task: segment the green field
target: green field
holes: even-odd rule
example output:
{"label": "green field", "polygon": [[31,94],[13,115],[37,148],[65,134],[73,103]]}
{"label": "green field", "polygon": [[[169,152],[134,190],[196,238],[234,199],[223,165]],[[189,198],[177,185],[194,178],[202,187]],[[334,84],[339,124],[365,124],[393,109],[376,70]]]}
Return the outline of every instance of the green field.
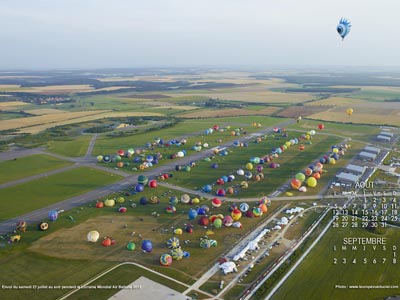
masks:
{"label": "green field", "polygon": [[48,142],[47,145],[48,146],[47,150],[50,152],[61,155],[69,157],[77,157],[85,155],[90,141],[93,135],[82,135],[78,137],[73,139],[68,138],[64,140],[53,140]]}
{"label": "green field", "polygon": [[[198,239],[205,234],[207,230],[196,224],[196,220],[191,221],[195,229],[193,233],[185,233],[178,237],[182,240],[189,239],[193,241],[188,245],[184,245],[184,250],[191,252],[191,257],[175,263],[170,268],[160,267],[158,261],[160,254],[168,252],[164,243],[172,234],[163,232],[163,228],[180,227],[188,223],[187,210],[193,206],[181,203],[177,205],[177,213],[173,215],[166,214],[164,210],[172,193],[180,197],[181,193],[170,192],[165,193],[169,190],[159,186],[157,189],[147,189],[141,194],[125,197],[125,203],[128,208],[128,212],[124,214],[117,213],[117,207],[109,207],[101,209],[94,208],[94,201],[85,206],[79,207],[61,215],[57,221],[50,224],[50,229],[46,232],[39,231],[35,224],[30,224],[27,232],[22,234],[21,242],[3,246],[3,250],[0,254],[0,262],[2,266],[2,271],[0,277],[1,284],[38,285],[79,285],[118,262],[129,261],[135,261],[190,285],[194,282],[192,276],[200,276],[221,254],[232,246],[234,241],[248,233],[259,222],[263,220],[264,216],[260,218],[242,218],[243,229],[228,228],[214,229],[215,233],[212,238],[218,240],[218,247],[211,249],[203,249],[199,247]],[[117,244],[111,248],[102,247],[100,243],[92,244],[86,242],[86,233],[94,228],[98,229],[102,235],[110,234],[117,240]],[[58,290],[52,291],[47,290],[37,291],[27,290],[20,294],[33,299],[52,299],[67,292]],[[136,235],[133,239],[130,234],[131,228],[142,233],[145,238],[149,238],[153,241],[154,249],[151,254],[143,254],[140,250],[140,240]],[[137,204],[139,199],[144,196],[149,197],[153,195],[158,196],[162,202],[158,205],[139,205],[134,209],[129,208],[133,200]],[[113,272],[103,280],[109,281],[118,280],[129,284],[135,277],[123,275],[132,272],[123,267],[124,273]],[[212,209],[211,214],[229,214],[229,204],[225,204],[217,209]],[[126,244],[129,240],[133,240],[137,246],[136,250],[132,252],[126,250]],[[269,214],[280,207],[281,203],[273,203],[269,208]],[[12,299],[16,291],[8,291],[2,299]],[[160,217],[156,218],[150,215],[154,212],[160,213]],[[113,233],[107,232],[104,228],[114,227]],[[201,204],[211,205],[209,201],[202,200]],[[128,226],[126,230],[121,230],[125,221]],[[73,217],[76,222],[71,222],[69,216]],[[105,290],[104,300],[109,295]],[[101,224],[101,220],[108,220],[105,224]],[[74,272],[79,272],[79,276],[73,276]],[[31,266],[22,271],[26,265]],[[88,296],[85,291],[82,297]],[[122,195],[118,192],[115,197]],[[139,223],[139,218],[144,220]],[[134,273],[136,268],[131,268]],[[80,247],[85,247],[85,251]]]}
{"label": "green field", "polygon": [[3,183],[19,179],[46,172],[67,166],[71,165],[72,163],[65,161],[59,159],[54,157],[42,154],[38,154],[36,155],[28,156],[16,159],[17,160],[0,161],[0,169],[3,170],[0,174],[0,183]]}
{"label": "green field", "polygon": [[[280,137],[276,138],[269,136],[259,144],[251,142],[248,147],[231,148],[231,152],[226,156],[217,156],[210,162],[200,161],[192,169],[189,176],[184,171],[173,172],[174,176],[172,181],[177,185],[187,187],[193,189],[199,189],[207,184],[214,184],[217,179],[225,175],[234,174],[236,180],[231,183],[227,183],[223,186],[214,185],[213,189],[215,193],[218,188],[225,188],[233,185],[235,190],[240,191],[234,197],[244,198],[245,197],[254,197],[268,194],[274,191],[287,181],[294,177],[296,173],[300,172],[310,164],[321,156],[329,151],[330,145],[334,145],[341,141],[339,138],[331,136],[321,135],[316,136],[310,145],[306,145],[306,150],[302,151],[298,151],[298,145],[294,145],[274,159],[273,162],[280,164],[279,168],[273,169],[269,168],[269,163],[262,164],[265,178],[258,182],[251,180],[248,181],[249,185],[249,189],[241,189],[239,186],[241,181],[246,180],[244,176],[236,175],[236,169],[241,168],[246,169],[245,166],[249,161],[250,157],[261,157],[270,153],[272,148],[281,146],[283,144],[293,136],[298,136],[298,133],[289,132],[289,138]],[[218,168],[212,170],[211,165],[217,162]],[[329,171],[331,166],[327,165],[325,168]],[[192,176],[195,176],[196,180],[194,182]],[[252,172],[256,172],[255,166]],[[318,192],[318,186],[314,191]],[[314,193],[313,189],[308,191]],[[322,178],[327,176],[322,175]]]}
{"label": "green field", "polygon": [[[383,251],[380,244],[376,250],[373,250],[371,245],[366,246],[366,250],[359,249],[363,246],[358,245],[358,251],[352,251],[348,246],[346,251],[341,251],[342,241],[343,237],[382,237],[382,236],[370,233],[364,229],[345,228],[345,229],[331,228],[309,255],[301,264],[272,298],[277,300],[284,299],[332,299],[373,300],[399,294],[398,265],[392,263],[393,254],[392,247],[399,240],[400,232],[396,229],[388,229],[384,235],[387,239],[387,250]],[[353,285],[358,286],[397,285],[397,288],[390,289],[380,288],[367,289],[363,288],[353,289],[349,287]],[[335,288],[336,285],[343,285],[347,288]],[[333,251],[333,245],[337,245],[338,251]],[[363,263],[364,258],[367,258],[367,264]],[[334,265],[334,258],[339,259]],[[347,263],[342,263],[345,257]],[[383,258],[388,258],[384,263]],[[374,257],[376,260],[375,264],[373,261]]]}
{"label": "green field", "polygon": [[5,220],[31,211],[60,201],[119,180],[122,177],[112,174],[110,174],[90,168],[80,167],[65,172],[42,178],[18,185],[2,189],[1,191],[0,210],[0,220]]}
{"label": "green field", "polygon": [[[287,127],[291,129],[306,130],[315,130],[319,132],[331,134],[336,134],[348,138],[364,141],[369,141],[378,134],[382,129],[378,126],[370,125],[362,124],[364,125],[354,124],[350,124],[336,123],[324,121],[316,121],[307,119],[303,119],[298,123],[293,124]],[[321,131],[318,127],[320,123],[324,124],[325,128]]]}
{"label": "green field", "polygon": [[237,117],[221,118],[190,120],[183,121],[172,127],[125,137],[117,137],[99,136],[94,147],[93,152],[94,155],[101,154],[114,153],[119,149],[125,149],[139,147],[144,147],[147,142],[153,142],[155,138],[159,137],[165,141],[167,141],[175,138],[186,137],[188,138],[191,146],[202,137],[205,138],[212,139],[215,147],[217,137],[218,138],[225,137],[223,141],[235,139],[239,137],[231,137],[229,132],[219,133],[214,133],[208,136],[204,135],[205,130],[217,124],[221,127],[231,126],[232,128],[242,127],[246,127],[247,132],[254,132],[260,130],[260,129],[252,127],[252,122],[260,122],[263,127],[270,126],[276,123],[285,121],[285,119],[279,118],[262,117],[259,116],[255,117]]}

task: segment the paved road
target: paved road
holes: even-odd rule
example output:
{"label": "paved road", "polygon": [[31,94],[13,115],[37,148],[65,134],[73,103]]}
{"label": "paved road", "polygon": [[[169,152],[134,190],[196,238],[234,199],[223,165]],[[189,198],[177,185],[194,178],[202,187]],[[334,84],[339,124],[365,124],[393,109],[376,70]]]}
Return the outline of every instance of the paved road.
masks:
{"label": "paved road", "polygon": [[330,210],[331,209],[327,209],[320,217],[311,227],[307,229],[306,233],[302,235],[302,236],[290,249],[286,251],[284,255],[279,258],[279,262],[275,264],[274,264],[272,269],[270,269],[269,273],[258,282],[256,286],[251,289],[250,292],[243,297],[244,300],[247,300],[251,298],[254,294],[269,277],[289,258],[292,254],[305,240],[314,230],[320,223]]}
{"label": "paved road", "polygon": [[78,167],[80,165],[76,164],[75,164],[64,167],[51,171],[31,176],[16,180],[0,184],[0,189],[5,188],[24,183],[34,180],[47,177],[47,176],[56,174],[64,172]]}
{"label": "paved road", "polygon": [[44,149],[45,148],[35,148],[33,149],[13,150],[0,153],[0,160],[4,161],[22,157],[28,156],[36,154],[42,154]]}
{"label": "paved road", "polygon": [[90,141],[85,157],[91,157],[94,145],[96,140],[98,136],[97,132],[96,134],[94,134]]}
{"label": "paved road", "polygon": [[[136,183],[139,175],[145,175],[151,178],[156,177],[171,170],[175,169],[176,164],[185,165],[193,161],[197,161],[203,158],[210,156],[212,152],[211,148],[206,150],[192,154],[194,155],[186,156],[178,160],[174,160],[158,167],[154,167],[148,171],[139,174],[131,175],[121,171],[125,177],[124,179],[116,183],[104,186],[97,189],[62,201],[51,205],[5,221],[0,223],[0,234],[9,233],[7,232],[13,231],[18,220],[25,220],[28,224],[37,223],[47,218],[47,213],[51,210],[62,210],[67,211],[79,206],[83,205],[88,202],[108,195],[114,192],[120,191],[127,188]],[[55,154],[47,153],[46,154],[77,163],[81,165],[88,165],[95,168],[103,168],[100,166],[95,166],[95,158],[90,157],[76,158],[70,158]],[[256,133],[247,135],[240,138],[242,142],[253,140],[255,135],[260,135],[270,133],[275,126],[271,126]],[[285,127],[295,122],[293,120],[289,120],[276,125],[278,127]],[[227,142],[219,145],[221,147],[232,147],[232,141]],[[106,168],[107,172],[114,172],[112,169]],[[39,149],[32,149],[35,154]],[[45,153],[42,148],[39,153]],[[33,154],[29,151],[24,153],[31,153],[26,155]]]}

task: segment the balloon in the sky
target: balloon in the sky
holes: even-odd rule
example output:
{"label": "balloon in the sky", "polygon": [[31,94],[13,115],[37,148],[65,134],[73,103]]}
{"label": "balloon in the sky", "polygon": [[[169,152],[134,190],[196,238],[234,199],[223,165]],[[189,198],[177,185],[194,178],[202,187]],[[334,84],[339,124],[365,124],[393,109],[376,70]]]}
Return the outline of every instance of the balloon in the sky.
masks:
{"label": "balloon in the sky", "polygon": [[336,29],[338,33],[342,38],[342,40],[348,35],[350,31],[352,26],[350,22],[345,18],[341,18],[338,25],[337,25]]}

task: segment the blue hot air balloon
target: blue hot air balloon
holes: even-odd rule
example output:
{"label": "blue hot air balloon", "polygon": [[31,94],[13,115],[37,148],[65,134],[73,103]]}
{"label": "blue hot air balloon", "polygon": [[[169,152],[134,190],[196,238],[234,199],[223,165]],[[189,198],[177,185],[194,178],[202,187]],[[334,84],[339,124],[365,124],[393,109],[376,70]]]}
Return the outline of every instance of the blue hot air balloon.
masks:
{"label": "blue hot air balloon", "polygon": [[336,29],[338,33],[342,38],[342,41],[348,35],[350,31],[352,26],[350,22],[345,18],[341,18],[338,25],[337,25]]}

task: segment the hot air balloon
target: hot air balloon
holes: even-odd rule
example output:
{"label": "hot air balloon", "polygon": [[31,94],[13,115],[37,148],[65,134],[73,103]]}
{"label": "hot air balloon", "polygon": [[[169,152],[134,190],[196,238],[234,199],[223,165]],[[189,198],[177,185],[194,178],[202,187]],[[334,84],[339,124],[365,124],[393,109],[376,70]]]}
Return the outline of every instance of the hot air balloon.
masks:
{"label": "hot air balloon", "polygon": [[53,221],[57,220],[58,216],[58,212],[55,210],[51,210],[48,214],[48,218],[52,221]]}
{"label": "hot air balloon", "polygon": [[189,208],[188,217],[191,221],[192,220],[196,218],[198,214],[196,210],[192,208],[190,210]]}
{"label": "hot air balloon", "polygon": [[42,222],[39,224],[39,228],[41,231],[45,231],[48,230],[49,226],[50,225],[46,222]]}
{"label": "hot air balloon", "polygon": [[150,253],[153,249],[153,245],[151,241],[149,240],[143,240],[142,243],[141,247],[144,252]]}
{"label": "hot air balloon", "polygon": [[321,131],[322,130],[324,129],[324,124],[319,124],[318,127]]}
{"label": "hot air balloon", "polygon": [[317,181],[316,178],[312,177],[309,177],[307,180],[307,186],[311,187],[315,187],[317,185]]}
{"label": "hot air balloon", "polygon": [[99,232],[97,231],[90,231],[87,235],[87,240],[90,242],[97,242],[99,238]]}
{"label": "hot air balloon", "polygon": [[216,198],[215,198],[213,199],[212,200],[212,206],[216,208],[220,207],[222,205],[222,201],[220,199]]}
{"label": "hot air balloon", "polygon": [[133,251],[134,250],[136,246],[134,242],[129,242],[127,245],[127,249],[131,251]]}
{"label": "hot air balloon", "polygon": [[244,213],[248,211],[249,209],[249,205],[246,203],[241,203],[239,206],[240,211]]}
{"label": "hot air balloon", "polygon": [[292,179],[291,182],[291,187],[296,190],[298,190],[300,187],[302,183],[299,179]]}
{"label": "hot air balloon", "polygon": [[341,36],[342,40],[343,41],[345,37],[349,34],[350,31],[352,26],[350,22],[345,18],[342,17],[339,22],[339,23],[336,28],[338,34]]}
{"label": "hot air balloon", "polygon": [[241,217],[242,216],[242,212],[238,209],[234,209],[231,214],[232,218],[234,221],[238,221]]}
{"label": "hot air balloon", "polygon": [[184,254],[181,248],[176,248],[171,250],[171,255],[174,261],[175,260],[181,260],[183,258]]}
{"label": "hot air balloon", "polygon": [[352,108],[348,108],[346,111],[346,112],[349,116],[352,115],[353,111],[353,109]]}
{"label": "hot air balloon", "polygon": [[174,249],[179,247],[180,246],[180,242],[178,238],[174,237],[170,238],[167,242],[167,247],[170,249]]}
{"label": "hot air balloon", "polygon": [[160,257],[159,262],[160,260],[160,265],[165,266],[170,266],[172,263],[173,258],[172,257],[170,254],[162,254]]}
{"label": "hot air balloon", "polygon": [[190,196],[187,194],[183,194],[181,197],[181,202],[186,204],[190,202]]}

